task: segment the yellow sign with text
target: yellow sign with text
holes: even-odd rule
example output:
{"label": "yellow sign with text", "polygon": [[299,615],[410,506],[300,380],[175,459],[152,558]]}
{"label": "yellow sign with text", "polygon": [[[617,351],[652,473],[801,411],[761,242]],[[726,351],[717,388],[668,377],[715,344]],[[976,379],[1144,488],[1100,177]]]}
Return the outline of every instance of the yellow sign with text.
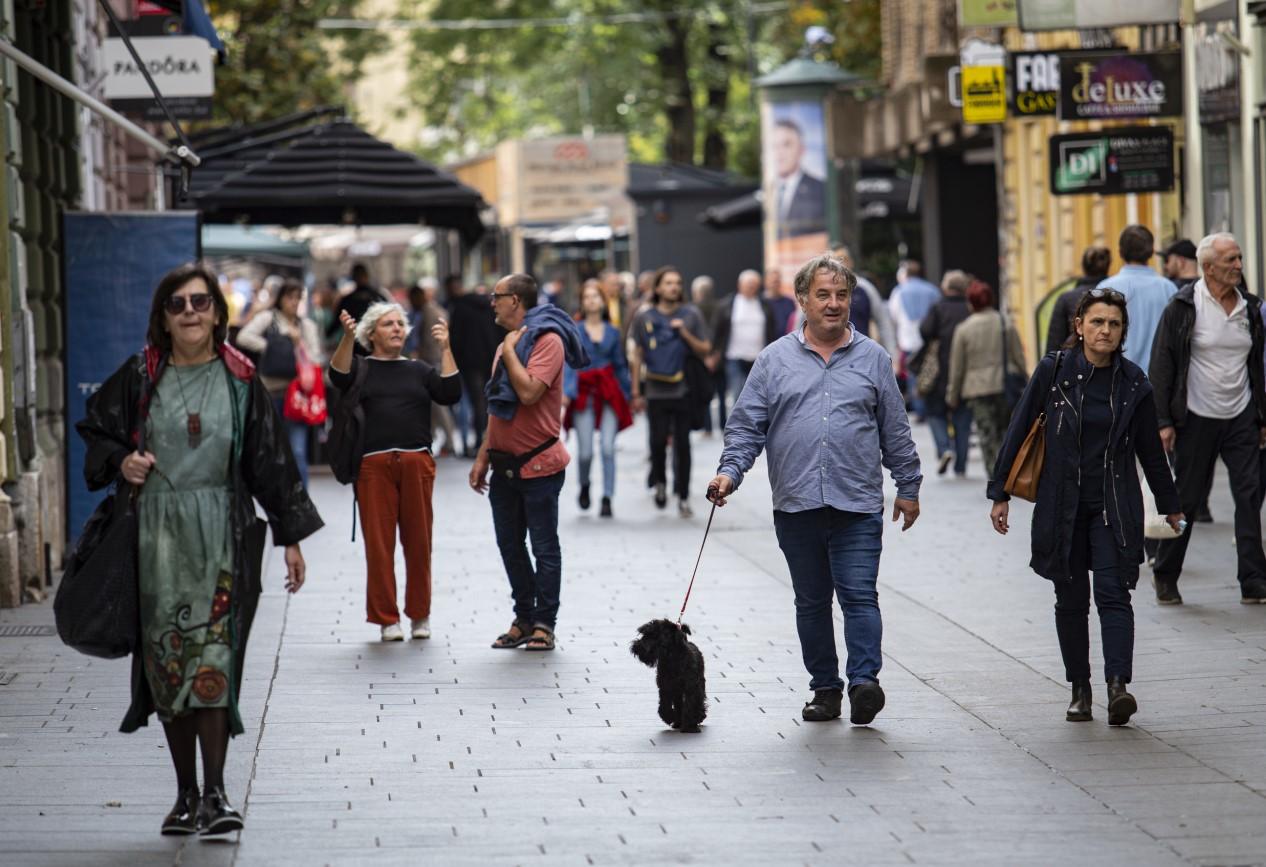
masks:
{"label": "yellow sign with text", "polygon": [[1005,122],[1007,114],[1007,98],[1005,82],[1005,66],[964,66],[961,70],[962,112],[964,122],[972,124],[990,124]]}

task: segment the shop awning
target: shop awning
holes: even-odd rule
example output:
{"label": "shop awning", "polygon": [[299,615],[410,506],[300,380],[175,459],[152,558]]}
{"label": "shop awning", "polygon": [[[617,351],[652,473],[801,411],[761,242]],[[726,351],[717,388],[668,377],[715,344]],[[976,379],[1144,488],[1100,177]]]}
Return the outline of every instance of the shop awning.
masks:
{"label": "shop awning", "polygon": [[201,243],[203,254],[207,256],[268,256],[302,260],[308,256],[308,243],[290,240],[256,227],[220,224],[207,224],[202,227]]}
{"label": "shop awning", "polygon": [[359,225],[416,224],[457,230],[468,244],[477,240],[485,230],[479,214],[485,203],[478,192],[422,160],[373,136],[345,118],[321,119],[329,111],[308,113],[249,127],[208,131],[195,139],[203,164],[193,175],[188,197],[179,204],[200,210],[206,223],[243,222],[289,226],[308,224]]}

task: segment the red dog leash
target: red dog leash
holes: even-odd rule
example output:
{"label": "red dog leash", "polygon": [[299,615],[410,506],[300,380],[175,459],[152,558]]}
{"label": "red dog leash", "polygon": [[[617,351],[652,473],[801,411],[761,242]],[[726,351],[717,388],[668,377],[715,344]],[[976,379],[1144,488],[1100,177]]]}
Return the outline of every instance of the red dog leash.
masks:
{"label": "red dog leash", "polygon": [[704,535],[696,562],[680,612],[676,626],[680,627],[686,609],[701,560],[703,552],[717,506],[713,496],[716,490],[710,487],[708,493],[712,504]]}

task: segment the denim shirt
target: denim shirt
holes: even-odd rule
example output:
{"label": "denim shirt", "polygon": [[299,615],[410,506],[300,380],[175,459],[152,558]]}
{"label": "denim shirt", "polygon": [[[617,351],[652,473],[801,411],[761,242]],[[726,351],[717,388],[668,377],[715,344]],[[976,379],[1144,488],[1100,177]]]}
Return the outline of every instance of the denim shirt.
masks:
{"label": "denim shirt", "polygon": [[596,369],[611,366],[617,381],[627,400],[631,397],[630,372],[623,348],[619,330],[609,323],[605,324],[603,338],[599,344],[594,344],[582,322],[578,326],[582,345],[588,350],[590,361],[589,366],[577,369],[569,365],[564,365],[564,394],[570,399],[575,399],[578,391],[578,370]]}
{"label": "denim shirt", "polygon": [[1100,282],[1098,288],[1114,289],[1125,296],[1130,325],[1122,350],[1124,357],[1145,371],[1149,368],[1152,347],[1161,316],[1169,301],[1177,291],[1174,283],[1147,266],[1134,264],[1125,264],[1117,274]]}
{"label": "denim shirt", "polygon": [[891,359],[879,344],[854,330],[849,344],[834,351],[829,363],[805,343],[802,328],[770,344],[758,357],[725,428],[725,444],[718,471],[733,479],[737,488],[761,451],[765,449],[775,511],[796,512],[828,507],[854,513],[883,512],[884,500],[881,464],[889,470],[901,499],[917,500],[922,474],[904,403],[891,367]]}

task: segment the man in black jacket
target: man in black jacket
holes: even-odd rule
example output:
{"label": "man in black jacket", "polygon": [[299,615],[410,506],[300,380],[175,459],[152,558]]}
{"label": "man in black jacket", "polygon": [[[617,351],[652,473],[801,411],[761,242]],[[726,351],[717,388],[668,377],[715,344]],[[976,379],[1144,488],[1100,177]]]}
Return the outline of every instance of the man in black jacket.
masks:
{"label": "man in black jacket", "polygon": [[[1241,600],[1244,604],[1266,603],[1266,555],[1263,551],[1259,505],[1259,450],[1266,445],[1266,386],[1263,368],[1263,327],[1259,299],[1241,289],[1243,261],[1240,246],[1228,232],[1204,237],[1196,251],[1203,278],[1177,292],[1164,310],[1153,346],[1149,375],[1155,390],[1160,436],[1167,451],[1174,451],[1178,486],[1184,513],[1193,514],[1209,490],[1218,456],[1227,467],[1235,508],[1235,532]],[[1192,529],[1190,524],[1179,538],[1161,541],[1153,569],[1158,603],[1182,604],[1177,587]]]}
{"label": "man in black jacket", "polygon": [[1082,257],[1083,276],[1079,278],[1074,286],[1062,293],[1056,301],[1050,319],[1046,344],[1046,353],[1053,352],[1063,348],[1069,337],[1073,332],[1073,317],[1077,306],[1084,294],[1094,288],[1108,276],[1111,263],[1111,253],[1108,248],[1097,245],[1086,247]]}
{"label": "man in black jacket", "polygon": [[[504,337],[506,331],[496,324],[490,296],[466,292],[459,275],[451,275],[445,278],[444,285],[449,314],[449,324],[451,347],[461,375],[464,393],[470,405],[475,438],[474,450],[479,451],[487,424],[487,404],[484,390],[490,376],[496,348]],[[472,454],[464,441],[463,454],[468,457]]]}
{"label": "man in black jacket", "polygon": [[[362,263],[355,263],[349,275],[355,284],[354,290],[339,301],[333,318],[326,331],[326,337],[341,333],[343,327],[340,318],[344,309],[358,322],[372,304],[392,300],[389,296],[370,282],[370,274],[367,266]],[[354,347],[354,353],[367,356],[368,352],[358,342]]]}

